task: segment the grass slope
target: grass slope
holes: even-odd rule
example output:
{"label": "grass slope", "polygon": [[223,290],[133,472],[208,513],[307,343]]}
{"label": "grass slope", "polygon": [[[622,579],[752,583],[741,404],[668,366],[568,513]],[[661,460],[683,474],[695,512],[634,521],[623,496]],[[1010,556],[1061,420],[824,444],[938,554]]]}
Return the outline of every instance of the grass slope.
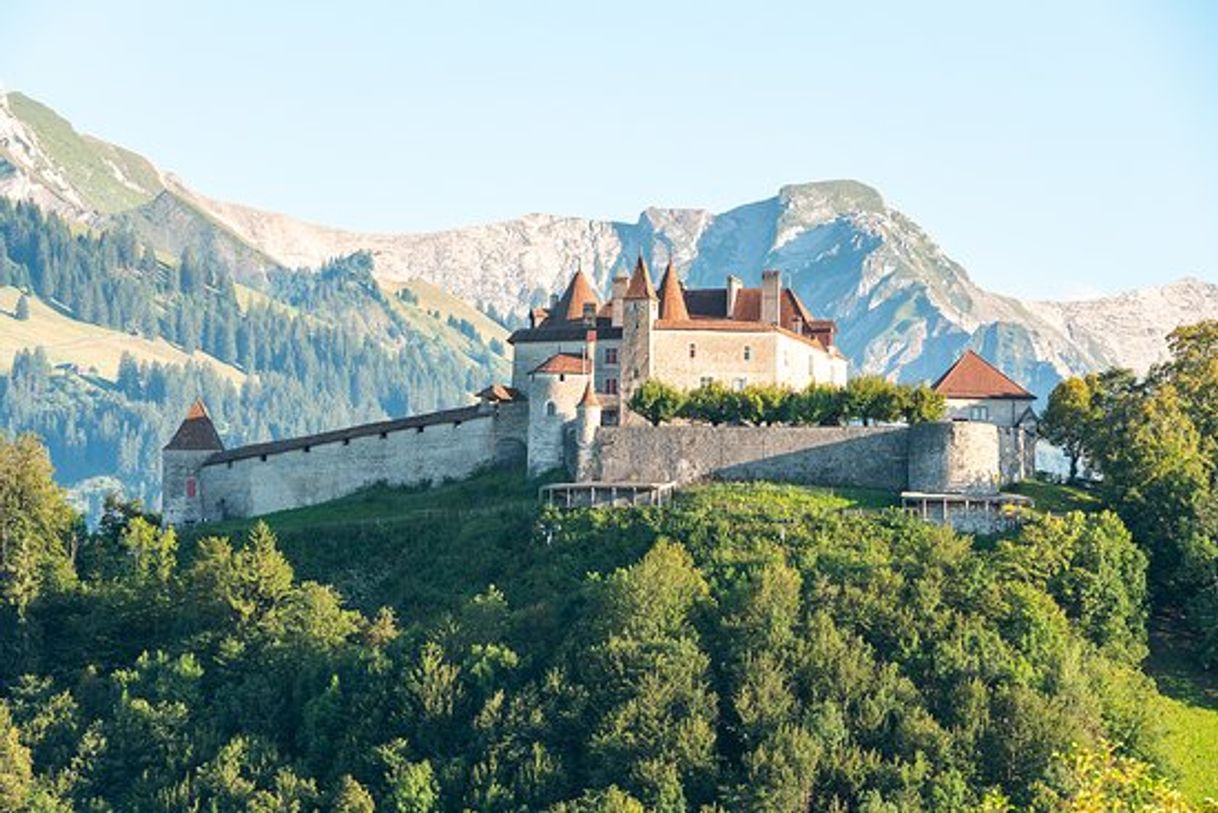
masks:
{"label": "grass slope", "polygon": [[1163,726],[1166,732],[1164,744],[1167,756],[1178,774],[1177,780],[1181,791],[1198,803],[1207,797],[1218,799],[1218,679],[1197,667],[1187,656],[1184,643],[1174,634],[1170,620],[1159,619],[1152,623],[1151,638],[1151,655],[1147,663],[1147,671],[1154,679],[1162,696],[1159,709]]}
{"label": "grass slope", "polygon": [[[446,322],[450,315],[458,319],[463,319],[473,324],[485,343],[489,343],[493,338],[505,343],[510,332],[473,306],[433,285],[420,279],[403,281],[391,280],[377,280],[382,288],[392,296],[403,290],[407,290],[417,298],[417,308],[426,312],[439,311],[441,322]],[[397,297],[393,296],[394,301],[401,302]]]}
{"label": "grass slope", "polygon": [[[458,608],[494,583],[527,603],[544,601],[559,589],[574,589],[588,570],[566,551],[529,544],[537,533],[546,533],[547,514],[539,509],[538,489],[546,479],[527,479],[520,470],[494,470],[429,489],[374,487],[325,504],[275,513],[262,518],[275,530],[281,546],[301,578],[332,584],[356,607],[370,612],[381,606],[395,606],[407,616],[436,616]],[[722,504],[723,509],[770,524],[796,523],[810,511],[816,513],[855,508],[876,508],[892,504],[891,495],[859,489],[825,489],[773,484],[712,484],[683,490],[677,499]],[[606,572],[635,559],[646,549],[645,541],[622,540],[621,547],[603,549],[594,556],[597,572]],[[189,557],[193,539],[210,535],[241,537],[255,520],[237,520],[185,529],[183,555]]]}
{"label": "grass slope", "polygon": [[1103,502],[1095,495],[1079,487],[1028,480],[1008,486],[1004,490],[1032,498],[1038,511],[1059,514],[1071,511],[1094,512],[1104,509]]}
{"label": "grass slope", "polygon": [[60,174],[84,199],[84,203],[100,212],[112,213],[134,208],[152,199],[163,188],[156,170],[147,160],[131,152],[77,133],[69,122],[44,105],[22,94],[13,92],[6,97],[9,108],[35,135],[42,150],[54,166],[45,169]]}
{"label": "grass slope", "polygon": [[7,370],[18,350],[44,347],[51,364],[72,363],[86,371],[93,370],[103,378],[114,380],[122,354],[128,352],[141,361],[183,365],[191,361],[210,364],[222,375],[238,385],[246,378],[241,371],[201,352],[188,354],[163,339],[150,339],[75,320],[34,297],[30,297],[30,320],[22,321],[15,318],[15,308],[21,292],[11,286],[0,287],[0,371]]}

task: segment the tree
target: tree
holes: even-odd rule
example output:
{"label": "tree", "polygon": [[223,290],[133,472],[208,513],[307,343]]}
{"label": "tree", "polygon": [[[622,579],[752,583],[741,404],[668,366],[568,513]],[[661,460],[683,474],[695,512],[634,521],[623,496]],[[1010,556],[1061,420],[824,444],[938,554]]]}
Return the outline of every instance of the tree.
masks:
{"label": "tree", "polygon": [[721,381],[713,380],[687,393],[681,415],[690,420],[708,422],[715,426],[734,418],[732,393]]}
{"label": "tree", "polygon": [[344,775],[340,780],[332,805],[332,813],[374,813],[375,805],[371,794],[357,781],[349,775]]}
{"label": "tree", "polygon": [[633,394],[629,403],[630,409],[643,416],[654,426],[670,421],[679,415],[684,401],[684,395],[680,390],[657,379],[648,379]]}
{"label": "tree", "polygon": [[16,609],[19,617],[24,617],[26,609],[48,582],[65,582],[72,577],[72,534],[75,517],[63,491],[55,484],[50,460],[43,446],[32,435],[23,435],[11,442],[0,433],[0,601]]}
{"label": "tree", "polygon": [[847,417],[861,419],[866,426],[881,421],[895,421],[901,418],[902,402],[900,390],[891,382],[881,376],[871,375],[864,375],[850,379],[845,388],[844,397],[844,411]]}
{"label": "tree", "polygon": [[1071,377],[1060,382],[1051,393],[1039,428],[1046,440],[1062,449],[1069,459],[1069,478],[1072,482],[1077,479],[1080,461],[1094,437],[1097,415],[1092,402],[1092,391],[1085,378]]}
{"label": "tree", "polygon": [[923,382],[911,387],[909,386],[902,387],[903,395],[900,408],[902,417],[908,424],[935,422],[943,419],[946,413],[946,398]]}
{"label": "tree", "polygon": [[31,315],[30,310],[30,304],[28,296],[23,292],[18,299],[15,309],[15,318],[20,321],[28,321]]}
{"label": "tree", "polygon": [[32,758],[29,749],[22,744],[18,730],[12,719],[8,706],[4,701],[0,699],[0,811],[15,811],[24,810],[33,785]]}

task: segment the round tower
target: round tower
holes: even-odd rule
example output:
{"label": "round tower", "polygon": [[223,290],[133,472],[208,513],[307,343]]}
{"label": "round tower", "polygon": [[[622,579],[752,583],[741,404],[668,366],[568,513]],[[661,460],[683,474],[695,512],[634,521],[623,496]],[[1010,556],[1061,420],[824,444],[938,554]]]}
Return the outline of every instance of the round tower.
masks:
{"label": "round tower", "polygon": [[196,400],[168,444],[162,449],[162,521],[165,526],[196,523],[205,520],[203,493],[204,489],[202,468],[208,459],[225,448],[203,402]]}
{"label": "round tower", "polygon": [[562,466],[566,459],[565,441],[567,427],[575,422],[581,396],[591,381],[589,360],[582,354],[559,353],[552,356],[530,373],[528,447],[528,471],[531,476]]}

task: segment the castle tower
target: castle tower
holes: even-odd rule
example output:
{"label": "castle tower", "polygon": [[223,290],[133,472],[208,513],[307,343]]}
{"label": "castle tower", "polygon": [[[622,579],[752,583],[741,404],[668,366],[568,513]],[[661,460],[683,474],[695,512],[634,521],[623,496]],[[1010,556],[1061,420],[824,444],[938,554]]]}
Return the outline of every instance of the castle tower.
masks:
{"label": "castle tower", "polygon": [[162,449],[162,505],[163,523],[168,526],[195,523],[204,520],[201,470],[206,460],[225,448],[203,402],[196,400],[168,444]]}
{"label": "castle tower", "polygon": [[591,385],[591,365],[583,352],[579,353],[559,353],[552,356],[531,372],[528,397],[529,415],[527,452],[528,470],[530,477],[562,466],[567,458],[566,440],[568,428],[575,422],[582,393]]}
{"label": "castle tower", "polygon": [[[659,315],[659,301],[646,264],[640,254],[634,271],[623,297],[624,316],[620,357],[621,363],[620,390],[623,407],[627,405],[634,393],[642,383],[651,377],[654,351],[653,326]],[[627,409],[623,409],[623,419],[631,415]]]}
{"label": "castle tower", "polygon": [[602,420],[602,405],[594,389],[592,382],[589,382],[577,407],[575,477],[578,481],[585,479],[592,467],[596,436]]}

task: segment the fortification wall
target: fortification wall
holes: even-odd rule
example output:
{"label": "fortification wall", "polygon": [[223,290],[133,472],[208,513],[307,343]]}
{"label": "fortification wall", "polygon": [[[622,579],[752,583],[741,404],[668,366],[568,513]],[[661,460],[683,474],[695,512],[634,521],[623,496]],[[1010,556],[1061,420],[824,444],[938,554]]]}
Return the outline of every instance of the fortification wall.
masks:
{"label": "fortification wall", "polygon": [[910,456],[908,486],[910,490],[931,493],[961,493],[994,494],[1003,482],[1000,454],[999,428],[992,424],[979,422],[953,422],[949,421],[914,425],[909,428]]}
{"label": "fortification wall", "polygon": [[272,453],[209,464],[199,470],[204,521],[253,516],[330,501],[379,482],[399,486],[466,477],[485,466],[523,461],[525,421],[519,413],[526,405],[504,405],[499,416],[492,412],[459,422],[440,423],[360,436]]}
{"label": "fortification wall", "polygon": [[681,425],[643,426],[600,427],[586,467],[587,479],[604,481],[687,482],[704,478],[735,480],[772,480],[831,486],[859,486],[897,491],[906,488],[908,461],[907,427],[760,427]]}
{"label": "fortification wall", "polygon": [[686,425],[600,427],[592,444],[581,451],[575,470],[581,481],[686,482],[702,479],[786,481],[825,486],[877,488],[892,491],[912,490],[939,493],[994,493],[1006,479],[1001,462],[999,428],[991,424],[945,422],[913,426],[853,427],[757,427]]}

